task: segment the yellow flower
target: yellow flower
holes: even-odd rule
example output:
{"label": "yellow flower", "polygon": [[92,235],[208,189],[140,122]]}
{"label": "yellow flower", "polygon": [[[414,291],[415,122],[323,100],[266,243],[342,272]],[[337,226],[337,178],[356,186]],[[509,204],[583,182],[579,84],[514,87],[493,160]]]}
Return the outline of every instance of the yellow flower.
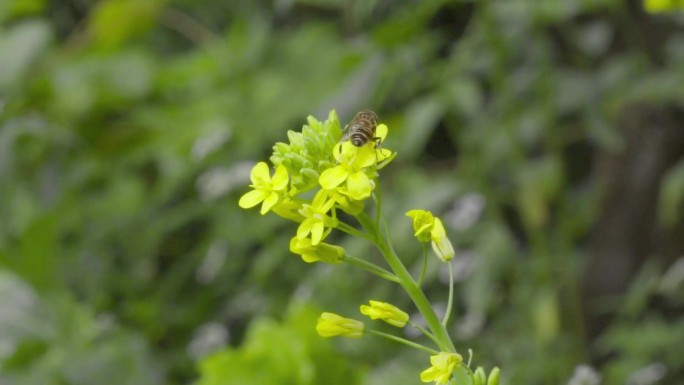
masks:
{"label": "yellow flower", "polygon": [[438,257],[444,262],[449,262],[454,256],[456,254],[450,241],[446,235],[446,232],[441,220],[439,218],[435,218],[434,225],[431,234],[432,246],[433,250]]}
{"label": "yellow flower", "polygon": [[[385,148],[377,147],[375,148],[376,156],[376,160],[377,168],[381,169],[391,162],[398,153]],[[388,127],[384,124],[379,124],[376,129],[376,137],[380,138],[379,144],[385,140],[388,132]]]}
{"label": "yellow flower", "polygon": [[299,239],[304,239],[311,233],[312,245],[316,245],[329,234],[332,228],[337,226],[337,218],[326,215],[333,206],[335,201],[329,198],[324,190],[319,190],[315,196],[311,204],[303,204],[302,209],[298,212],[305,218],[298,228],[296,237]]}
{"label": "yellow flower", "polygon": [[239,207],[247,209],[262,203],[260,213],[264,215],[279,202],[285,194],[288,183],[288,174],[286,168],[282,165],[277,167],[273,176],[270,176],[268,165],[264,162],[259,162],[253,168],[250,176],[252,183],[250,186],[253,190],[243,195],[239,201]]}
{"label": "yellow flower", "polygon": [[340,144],[340,151],[337,157],[339,164],[322,172],[319,179],[320,185],[325,189],[334,189],[341,185],[352,199],[357,200],[367,199],[371,195],[374,185],[372,181],[363,170],[375,164],[377,160],[374,148],[374,143],[360,147],[354,146],[349,140]]}
{"label": "yellow flower", "polygon": [[430,357],[431,367],[421,372],[420,376],[421,382],[429,382],[433,381],[438,385],[444,385],[448,383],[455,368],[462,363],[462,355],[455,353],[441,352],[437,355],[434,355]]}
{"label": "yellow flower", "polygon": [[318,243],[317,245],[313,245],[311,239],[307,238],[300,239],[295,236],[290,240],[290,251],[301,256],[304,261],[308,263],[318,262],[335,263],[339,262],[345,254],[345,250],[341,247],[325,243]]}
{"label": "yellow flower", "polygon": [[419,241],[423,242],[427,242],[431,240],[431,233],[434,225],[435,219],[432,213],[428,211],[422,210],[410,210],[405,214],[413,220],[414,234]]}
{"label": "yellow flower", "polygon": [[351,215],[357,215],[363,211],[364,205],[364,201],[354,200],[349,197],[340,189],[328,189],[330,190],[325,190],[328,196],[332,198],[338,206],[340,208],[345,212]]}
{"label": "yellow flower", "polygon": [[377,301],[369,300],[370,306],[365,305],[361,305],[360,312],[364,315],[369,316],[372,320],[380,319],[396,327],[404,327],[409,319],[409,315],[391,304]]}
{"label": "yellow flower", "polygon": [[[377,177],[377,171],[392,161],[397,154],[393,151],[379,147],[387,135],[388,129],[385,124],[381,124],[376,127],[375,135],[378,141],[373,140],[360,147],[355,146],[348,140],[337,144],[333,149],[333,155],[337,161],[337,166],[329,168],[322,172],[319,178],[319,184],[328,191],[336,190],[338,195],[348,196],[347,202],[339,202],[344,210],[353,215],[353,211],[358,211],[359,206],[347,203],[351,201],[360,201],[369,198],[375,186],[373,178]],[[343,204],[349,204],[346,208]]]}
{"label": "yellow flower", "polygon": [[455,252],[453,247],[446,234],[446,231],[442,222],[439,218],[434,217],[431,212],[423,210],[411,210],[405,214],[413,220],[414,234],[419,241],[424,242],[431,241],[434,252],[443,262],[447,262],[454,258]]}
{"label": "yellow flower", "polygon": [[317,322],[316,330],[319,335],[323,337],[329,337],[340,336],[354,338],[360,338],[363,334],[364,328],[364,324],[357,320],[342,317],[333,313],[323,312]]}

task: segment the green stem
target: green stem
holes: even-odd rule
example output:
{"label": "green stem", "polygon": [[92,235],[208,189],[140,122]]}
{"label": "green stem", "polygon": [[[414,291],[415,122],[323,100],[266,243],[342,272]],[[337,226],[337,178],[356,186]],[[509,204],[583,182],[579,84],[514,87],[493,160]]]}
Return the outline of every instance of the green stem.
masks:
{"label": "green stem", "polygon": [[338,221],[337,226],[336,228],[350,235],[358,237],[372,241],[372,239],[366,234],[359,231],[353,227],[344,222],[340,221]]}
{"label": "green stem", "polygon": [[379,188],[379,182],[377,178],[375,180],[377,186],[378,186],[375,190],[376,206],[376,218],[375,222],[377,226],[380,226],[380,218],[382,211],[382,196],[380,186]]}
{"label": "green stem", "polygon": [[432,333],[440,343],[439,345],[448,348],[448,351],[455,352],[456,350],[446,329],[441,323],[427,298],[396,254],[392,247],[385,238],[381,234],[379,230],[367,213],[363,212],[356,217],[368,234],[372,236],[376,245],[399,280],[399,284],[402,286],[423,316]]}
{"label": "green stem", "polygon": [[365,331],[371,334],[389,339],[406,345],[429,353],[434,355],[439,354],[439,352],[424,346],[405,339],[400,337],[377,331],[373,330],[367,330]]}
{"label": "green stem", "polygon": [[451,262],[447,262],[449,270],[449,290],[448,301],[446,310],[442,324],[445,328],[452,312],[453,301],[454,283],[453,268]]}
{"label": "green stem", "polygon": [[372,263],[359,258],[347,255],[343,255],[342,261],[346,262],[350,264],[361,268],[367,271],[380,277],[399,284],[399,279],[393,274],[387,270]]}
{"label": "green stem", "polygon": [[427,337],[435,343],[439,348],[443,350],[447,350],[446,347],[442,346],[439,340],[437,340],[435,336],[427,330],[424,328],[420,326],[409,321],[410,325],[418,330]]}

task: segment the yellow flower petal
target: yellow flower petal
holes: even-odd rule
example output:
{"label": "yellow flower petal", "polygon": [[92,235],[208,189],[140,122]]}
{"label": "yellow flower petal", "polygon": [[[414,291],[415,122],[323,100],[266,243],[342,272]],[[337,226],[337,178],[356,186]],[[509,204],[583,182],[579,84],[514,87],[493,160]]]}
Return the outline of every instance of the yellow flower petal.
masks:
{"label": "yellow flower petal", "polygon": [[420,376],[421,382],[428,382],[435,381],[436,384],[441,385],[447,384],[450,380],[453,372],[456,367],[462,363],[462,356],[457,353],[440,352],[439,354],[430,357],[431,367],[421,372]]}
{"label": "yellow flower petal", "polygon": [[434,226],[431,233],[432,245],[433,250],[438,257],[444,262],[447,262],[454,258],[455,252],[453,246],[448,238],[444,227],[441,220],[439,218],[435,218]]}
{"label": "yellow flower petal", "polygon": [[412,219],[413,223],[414,230],[414,234],[419,241],[423,242],[427,242],[431,240],[431,233],[435,223],[435,219],[431,212],[424,210],[410,210],[405,214]]}
{"label": "yellow flower petal", "polygon": [[341,157],[342,149],[342,145],[343,143],[339,142],[341,143],[337,143],[333,148],[333,155],[335,159],[339,161]]}
{"label": "yellow flower petal", "polygon": [[377,164],[377,169],[379,170],[383,168],[388,164],[396,157],[397,153],[391,150],[384,148],[376,148]]}
{"label": "yellow flower petal", "polygon": [[251,171],[250,176],[251,181],[255,185],[261,185],[265,183],[265,182],[270,184],[270,180],[271,181],[268,164],[264,162],[260,162],[255,165]]}
{"label": "yellow flower petal", "polygon": [[308,263],[312,263],[320,261],[320,259],[316,254],[315,252],[306,250],[302,254],[301,252],[301,257],[304,262]]}
{"label": "yellow flower petal", "polygon": [[298,228],[297,233],[297,238],[302,239],[307,237],[316,221],[315,220],[311,218],[307,218],[302,222]]}
{"label": "yellow flower petal", "polygon": [[353,163],[354,168],[359,170],[364,168],[369,167],[375,164],[377,159],[375,151],[375,143],[369,143],[369,144],[358,149],[356,156]]}
{"label": "yellow flower petal", "polygon": [[349,173],[341,166],[337,166],[326,170],[320,175],[319,180],[320,185],[325,189],[334,189],[347,179]]}
{"label": "yellow flower petal", "polygon": [[238,203],[240,207],[245,209],[253,207],[257,205],[261,202],[268,196],[268,192],[263,190],[252,190],[245,194],[241,197]]}
{"label": "yellow flower petal", "polygon": [[[352,141],[346,141],[341,144],[340,151],[340,157],[343,158],[348,159],[346,160],[352,159],[356,156],[358,149],[359,148],[355,146],[350,142]],[[338,159],[339,162],[342,159]]]}
{"label": "yellow flower petal", "polygon": [[288,176],[287,169],[283,165],[279,165],[276,169],[272,181],[273,189],[278,191],[283,190],[287,187],[288,181]]}
{"label": "yellow flower petal", "polygon": [[427,369],[420,373],[420,378],[422,382],[432,382],[435,378],[437,376],[438,372],[435,367],[431,367]]}
{"label": "yellow flower petal", "polygon": [[379,138],[381,142],[384,141],[386,137],[388,132],[388,128],[387,125],[383,124],[380,124],[376,127],[375,136]]}
{"label": "yellow flower petal", "polygon": [[331,210],[335,203],[335,200],[333,199],[329,199],[326,201],[320,206],[319,211],[321,213],[326,213]]}
{"label": "yellow flower petal", "polygon": [[328,196],[325,190],[319,190],[314,197],[310,206],[317,212],[321,213],[325,213],[330,209],[323,209],[328,198]]}
{"label": "yellow flower petal", "polygon": [[347,187],[350,197],[355,200],[362,200],[367,198],[371,195],[372,189],[372,185],[370,179],[361,171],[350,174],[347,181]]}
{"label": "yellow flower petal", "polygon": [[302,242],[306,239],[301,239],[296,236],[290,240],[290,246],[289,244],[290,251],[296,254],[299,254],[307,245]]}
{"label": "yellow flower petal", "polygon": [[278,194],[274,192],[271,192],[266,198],[263,203],[260,212],[263,216],[264,215],[278,202],[279,198]]}
{"label": "yellow flower petal", "polygon": [[316,245],[323,239],[324,223],[321,221],[316,221],[318,222],[314,223],[311,229],[311,237],[312,245]]}

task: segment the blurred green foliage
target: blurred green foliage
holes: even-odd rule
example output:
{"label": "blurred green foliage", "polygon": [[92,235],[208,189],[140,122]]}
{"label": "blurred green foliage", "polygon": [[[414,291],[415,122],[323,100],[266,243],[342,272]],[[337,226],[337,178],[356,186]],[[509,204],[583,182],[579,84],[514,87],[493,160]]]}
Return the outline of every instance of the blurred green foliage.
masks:
{"label": "blurred green foliage", "polygon": [[[294,228],[237,208],[237,197],[245,191],[251,165],[270,156],[272,145],[303,125],[311,113],[321,121],[333,107],[344,122],[361,108],[371,107],[391,129],[388,146],[400,154],[380,178],[394,234],[411,234],[405,211],[421,207],[442,215],[460,254],[457,309],[452,321],[459,348],[475,350],[474,365],[502,367],[502,384],[566,383],[579,363],[593,363],[608,385],[655,375],[659,383],[677,384],[684,377],[684,327],[672,318],[684,307],[681,264],[647,263],[625,293],[595,300],[604,313],[612,316],[596,339],[587,330],[580,284],[588,260],[587,243],[601,208],[601,184],[594,167],[600,154],[615,154],[627,141],[618,127],[619,115],[635,103],[680,106],[684,96],[684,23],[680,13],[644,14],[638,1],[599,0],[401,1],[274,0],[216,2],[205,0],[6,0],[0,3],[0,374],[2,384],[182,384],[197,380],[202,384],[416,383],[428,359],[372,338],[339,347],[345,358],[329,350],[329,342],[307,335],[307,316],[287,313],[298,300],[351,315],[370,298],[411,307],[392,287],[347,267],[308,266],[288,252],[288,240]],[[658,202],[659,219],[666,228],[682,221],[682,159],[663,179]],[[395,236],[397,250],[420,270],[419,246],[408,237]],[[434,302],[447,301],[439,270],[428,271],[434,285],[426,289]],[[352,255],[376,256],[366,244],[337,238]],[[251,369],[263,362],[274,370],[264,373]]]}
{"label": "blurred green foliage", "polygon": [[294,308],[286,318],[282,325],[268,319],[256,319],[251,325],[240,350],[227,349],[206,358],[202,361],[200,369],[201,379],[198,385],[236,384],[240,383],[263,384],[358,384],[363,372],[359,367],[354,368],[328,345],[320,343],[320,338],[311,326],[321,312],[303,308]]}

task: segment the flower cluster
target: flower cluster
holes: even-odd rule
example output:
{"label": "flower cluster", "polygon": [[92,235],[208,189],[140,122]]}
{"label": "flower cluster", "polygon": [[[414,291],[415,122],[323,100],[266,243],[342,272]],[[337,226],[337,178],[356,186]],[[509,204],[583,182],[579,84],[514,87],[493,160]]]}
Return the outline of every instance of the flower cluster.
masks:
{"label": "flower cluster", "polygon": [[[339,223],[335,210],[340,209],[352,215],[358,214],[363,210],[364,202],[373,192],[378,175],[377,171],[394,158],[394,152],[380,147],[374,140],[358,148],[349,141],[340,142],[343,133],[336,113],[331,111],[327,120],[322,123],[311,116],[301,132],[288,131],[289,143],[277,143],[270,159],[275,169],[272,176],[266,162],[258,162],[251,172],[251,190],[239,199],[239,207],[250,208],[261,204],[261,215],[272,212],[282,217],[300,223],[295,236],[290,243],[290,250],[307,262],[338,262],[344,254],[344,249],[322,242]],[[381,124],[376,127],[376,135],[381,143],[387,135],[387,125]],[[303,198],[310,190],[318,190],[310,201]]]}
{"label": "flower cluster", "polygon": [[[277,143],[270,158],[271,164],[260,162],[255,165],[250,176],[252,190],[240,197],[239,206],[246,209],[260,205],[260,213],[264,215],[270,212],[297,223],[298,227],[290,241],[289,249],[308,263],[321,262],[332,264],[344,262],[353,265],[397,284],[404,289],[424,319],[427,329],[410,322],[408,313],[389,303],[373,300],[359,307],[359,312],[373,320],[379,320],[397,328],[409,326],[417,329],[434,344],[434,348],[391,334],[367,328],[363,322],[328,312],[321,313],[316,325],[316,332],[323,337],[340,337],[359,338],[367,334],[386,338],[429,353],[431,366],[420,373],[420,380],[442,385],[467,378],[475,385],[498,385],[499,370],[495,368],[487,379],[482,368],[473,373],[456,349],[449,335],[447,327],[453,302],[454,284],[452,265],[447,262],[453,259],[455,252],[441,220],[426,210],[410,210],[406,215],[412,219],[415,238],[424,244],[431,242],[433,251],[449,270],[450,281],[447,306],[444,317],[440,320],[421,287],[427,264],[427,247],[423,247],[424,260],[423,269],[419,281],[414,278],[394,250],[389,239],[389,232],[381,211],[381,195],[377,190],[378,171],[391,162],[396,154],[382,146],[389,129],[383,124],[376,125],[375,113],[365,111],[372,119],[375,130],[366,143],[359,146],[346,139],[337,116],[333,110],[323,123],[310,116],[301,132],[288,131],[289,143]],[[377,265],[369,259],[358,258],[348,255],[342,247],[325,242],[334,229],[362,238],[373,243],[382,255],[389,268]],[[365,201],[372,197],[377,202],[375,219],[364,211]],[[344,222],[350,216],[356,219],[361,229]],[[338,217],[338,209],[349,215]]]}

